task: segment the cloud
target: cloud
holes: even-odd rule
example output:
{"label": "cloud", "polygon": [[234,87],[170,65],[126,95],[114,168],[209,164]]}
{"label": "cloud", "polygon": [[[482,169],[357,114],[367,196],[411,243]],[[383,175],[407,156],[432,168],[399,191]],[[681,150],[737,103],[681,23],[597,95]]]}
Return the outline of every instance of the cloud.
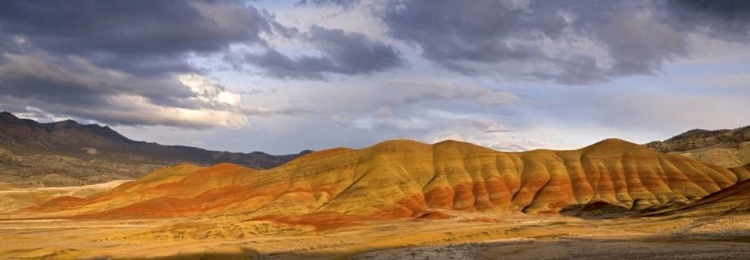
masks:
{"label": "cloud", "polygon": [[10,98],[6,96],[0,96],[0,109],[25,114],[33,113],[35,118],[49,118],[57,120],[63,118],[79,118],[99,123],[103,123],[113,126],[156,126],[161,125],[200,129],[215,127],[240,128],[247,127],[249,122],[246,116],[222,110],[204,109],[193,109],[159,106],[152,103],[140,96],[124,95],[106,97],[107,106],[68,106],[64,104],[42,102],[35,99],[26,100]]}
{"label": "cloud", "polygon": [[393,115],[389,107],[384,107],[386,106],[378,108],[375,114],[375,118],[385,118],[390,117]]}
{"label": "cloud", "polygon": [[344,116],[336,115],[332,115],[328,118],[333,122],[333,126],[336,128],[341,128],[345,126],[348,126],[351,122],[350,120],[343,117]]}
{"label": "cloud", "polygon": [[191,1],[160,1],[147,4],[134,4],[129,1],[119,1],[85,1],[73,4],[62,1],[43,2],[5,1],[0,5],[0,23],[3,34],[22,37],[35,48],[57,55],[67,54],[84,57],[99,66],[121,70],[136,74],[150,74],[193,71],[194,69],[182,58],[190,52],[207,53],[223,50],[230,44],[238,42],[253,44],[264,44],[261,34],[273,34],[273,29],[279,27],[270,14],[235,1],[217,1],[213,2]]}
{"label": "cloud", "polygon": [[266,75],[278,78],[306,79],[319,80],[326,79],[326,74],[358,75],[364,75],[388,70],[404,66],[406,62],[401,56],[400,51],[390,45],[371,39],[362,33],[348,32],[338,29],[330,29],[312,25],[304,38],[307,42],[320,52],[320,56],[303,55],[296,57],[291,57],[274,49],[267,49],[260,53],[245,53],[240,59],[230,58],[236,66],[243,67],[248,63],[257,67]]}
{"label": "cloud", "polygon": [[[749,21],[746,1],[636,0],[587,1],[537,0],[408,1],[308,0],[285,5],[266,1],[201,0],[189,1],[166,0],[145,5],[122,1],[84,1],[71,4],[65,2],[7,1],[0,3],[0,108],[46,119],[71,118],[120,126],[124,129],[150,129],[140,136],[162,137],[149,131],[161,128],[168,137],[176,127],[183,133],[200,133],[204,143],[243,151],[250,144],[269,151],[292,152],[305,148],[321,149],[336,145],[361,147],[391,138],[409,138],[428,141],[449,136],[504,150],[528,149],[547,146],[574,147],[612,136],[654,139],[695,127],[730,127],[746,118],[745,88]],[[603,84],[594,89],[558,85]],[[656,75],[660,77],[628,77],[635,75]]]}
{"label": "cloud", "polygon": [[185,74],[178,76],[178,80],[184,85],[190,89],[196,96],[195,98],[201,101],[215,104],[238,105],[241,99],[240,95],[225,90],[223,86],[217,84],[209,81],[199,75],[193,74]]}
{"label": "cloud", "polygon": [[234,112],[240,100],[239,95],[227,91],[221,86],[208,84],[198,75],[179,75],[183,83],[176,79],[162,78],[147,78],[97,67],[82,59],[70,59],[59,61],[52,57],[6,54],[2,56],[5,62],[0,64],[0,73],[2,92],[0,97],[13,98],[16,102],[4,101],[10,103],[22,103],[8,110],[17,111],[24,107],[31,106],[54,115],[65,115],[90,119],[113,125],[168,125],[197,128],[216,126],[237,128],[247,124],[247,120],[244,115]]}
{"label": "cloud", "polygon": [[254,116],[267,117],[277,115],[283,115],[290,116],[308,114],[313,114],[316,112],[310,109],[298,108],[269,109],[263,106],[253,107],[246,107],[246,106],[239,109],[243,115]]}
{"label": "cloud", "polygon": [[343,7],[345,9],[351,9],[354,5],[358,4],[362,1],[360,0],[299,0],[296,5],[313,5],[320,6],[331,5],[335,5]]}
{"label": "cloud", "polygon": [[62,103],[86,105],[103,105],[101,97],[110,95],[123,94],[142,96],[159,103],[172,103],[178,99],[191,97],[191,92],[180,84],[167,78],[157,77],[140,77],[118,71],[99,67],[84,59],[73,57],[60,57],[38,54],[7,54],[0,55],[0,86],[3,90],[0,94],[23,98],[33,98],[52,103]]}
{"label": "cloud", "polygon": [[85,118],[112,125],[161,125],[194,128],[220,127],[239,128],[249,125],[248,116],[296,115],[313,112],[305,109],[273,109],[248,107],[242,104],[241,95],[228,90],[223,86],[198,74],[178,74],[168,77],[159,76],[145,77],[98,67],[82,59],[58,59],[47,56],[4,54],[1,58],[6,62],[0,63],[0,97],[4,97],[5,110],[23,112],[22,108],[30,106],[55,116]]}
{"label": "cloud", "polygon": [[230,91],[218,83],[207,79],[207,72],[189,63],[190,56],[215,54],[228,50],[231,45],[268,46],[266,39],[273,36],[288,37],[296,33],[294,29],[281,26],[272,15],[239,1],[176,1],[166,0],[143,5],[125,1],[85,1],[73,4],[62,1],[41,2],[7,1],[0,3],[0,40],[9,39],[0,44],[0,98],[17,105],[7,110],[22,112],[26,106],[55,116],[84,118],[112,125],[161,125],[191,128],[221,127],[238,128],[249,125],[248,116],[290,115],[301,112],[294,109],[267,109],[262,111],[244,106],[241,102],[241,94]]}
{"label": "cloud", "polygon": [[420,49],[423,57],[447,69],[470,75],[497,76],[514,80],[549,81],[564,84],[592,84],[606,82],[616,77],[653,74],[661,69],[664,63],[690,54],[688,38],[691,34],[704,34],[727,39],[745,40],[748,35],[747,1],[686,1],[676,0],[654,1],[542,1],[538,0],[514,1],[475,0],[468,3],[445,0],[416,0],[410,1],[394,0],[389,2],[380,15],[391,37],[411,43]]}
{"label": "cloud", "polygon": [[480,130],[486,133],[494,133],[509,132],[511,131],[504,126],[495,122],[488,120],[476,120],[471,122],[471,124],[479,130]]}
{"label": "cloud", "polygon": [[401,80],[400,81],[391,81],[390,83],[392,88],[403,97],[398,103],[415,103],[430,100],[463,100],[485,106],[495,107],[504,106],[521,98],[509,92],[497,91],[485,87],[469,85],[458,85],[446,83],[438,83],[427,81]]}
{"label": "cloud", "polygon": [[713,37],[733,41],[746,41],[750,39],[750,10],[750,2],[741,0],[728,0],[722,1],[700,0],[670,0],[659,7],[669,15],[667,21],[673,24],[673,26],[689,31],[700,31]]}

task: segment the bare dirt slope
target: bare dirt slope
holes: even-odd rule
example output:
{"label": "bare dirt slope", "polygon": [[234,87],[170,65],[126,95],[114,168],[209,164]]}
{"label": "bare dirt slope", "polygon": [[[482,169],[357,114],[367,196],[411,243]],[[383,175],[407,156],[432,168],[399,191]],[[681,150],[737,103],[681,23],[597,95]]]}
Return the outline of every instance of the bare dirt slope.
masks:
{"label": "bare dirt slope", "polygon": [[[656,215],[678,215],[701,216],[715,216],[720,215],[743,214],[750,213],[750,180],[745,180],[734,185],[711,194],[699,200],[674,210],[656,213]],[[750,171],[750,164],[745,166],[736,168],[735,171]]]}
{"label": "bare dirt slope", "polygon": [[263,221],[249,221],[232,217],[111,220],[12,220],[0,221],[0,256],[9,259],[285,259],[452,259],[555,259],[639,259],[746,259],[750,249],[748,245],[750,217],[742,216],[706,220],[687,218],[665,218],[590,220],[554,215],[515,214],[485,214],[491,219],[469,221],[460,219],[434,220],[371,221],[319,232],[302,226]]}
{"label": "bare dirt slope", "polygon": [[63,196],[82,198],[99,195],[104,193],[129,180],[118,180],[100,184],[66,187],[53,187],[31,188],[14,188],[10,187],[0,191],[0,214],[15,211],[24,208],[37,205],[55,198]]}
{"label": "bare dirt slope", "polygon": [[405,140],[388,141],[362,150],[339,148],[309,154],[287,164],[270,170],[257,170],[230,164],[222,164],[207,168],[187,164],[160,170],[118,187],[100,196],[83,199],[60,197],[26,212],[20,212],[18,216],[82,218],[90,219],[113,218],[161,218],[195,216],[238,215],[259,220],[270,220],[282,223],[308,225],[323,229],[374,219],[425,218],[447,218],[452,216],[445,211],[551,213],[582,205],[609,206],[630,210],[642,210],[676,204],[687,204],[750,177],[750,173],[707,165],[683,156],[663,154],[639,145],[615,139],[610,139],[578,150],[566,151],[539,150],[521,153],[504,153],[465,143],[449,141],[431,145]]}

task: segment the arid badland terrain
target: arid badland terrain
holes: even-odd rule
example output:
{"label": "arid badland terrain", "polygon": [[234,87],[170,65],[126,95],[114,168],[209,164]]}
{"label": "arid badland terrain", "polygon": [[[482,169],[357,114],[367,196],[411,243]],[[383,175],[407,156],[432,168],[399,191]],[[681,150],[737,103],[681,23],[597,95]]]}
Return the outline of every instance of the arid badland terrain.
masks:
{"label": "arid badland terrain", "polygon": [[0,256],[9,259],[248,259],[667,259],[747,259],[750,255],[750,164],[725,166],[710,162],[695,149],[744,149],[747,135],[719,143],[706,134],[690,140],[704,140],[702,146],[681,145],[673,139],[644,146],[617,139],[608,139],[580,149],[565,151],[539,150],[515,153],[501,152],[463,142],[447,141],[431,145],[407,140],[391,140],[363,149],[336,148],[307,154],[276,167],[263,170],[226,162],[210,166],[188,163],[164,167],[135,179],[77,186],[23,188],[9,180],[0,189]]}

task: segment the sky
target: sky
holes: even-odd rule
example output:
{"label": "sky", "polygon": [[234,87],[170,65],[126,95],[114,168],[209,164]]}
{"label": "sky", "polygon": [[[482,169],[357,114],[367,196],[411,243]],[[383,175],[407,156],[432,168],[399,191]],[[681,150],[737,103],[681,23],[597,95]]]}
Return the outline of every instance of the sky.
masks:
{"label": "sky", "polygon": [[461,1],[433,0],[171,1],[40,1],[0,0],[0,109],[44,122],[66,119],[110,126],[131,139],[239,152],[262,151],[279,154],[339,147],[363,148],[388,139],[405,138],[431,143],[450,139],[469,142],[503,151],[580,148],[609,137],[640,143],[665,139],[691,129],[723,129],[750,125],[750,0],[608,0],[481,0]]}

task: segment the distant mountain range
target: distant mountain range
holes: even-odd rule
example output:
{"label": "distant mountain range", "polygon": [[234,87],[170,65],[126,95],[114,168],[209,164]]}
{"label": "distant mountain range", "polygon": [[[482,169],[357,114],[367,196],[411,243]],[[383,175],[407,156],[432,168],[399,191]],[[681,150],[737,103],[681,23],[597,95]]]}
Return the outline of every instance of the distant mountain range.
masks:
{"label": "distant mountain range", "polygon": [[283,164],[312,151],[305,151],[295,154],[277,156],[261,152],[243,153],[220,152],[185,146],[170,146],[132,140],[106,126],[80,124],[72,120],[50,123],[40,123],[33,120],[19,118],[9,112],[0,112],[0,182],[16,183],[22,186],[63,186],[95,183],[117,179],[124,179],[137,177],[161,167],[187,162],[199,165],[210,165],[224,162],[228,162],[258,169],[269,169]]}
{"label": "distant mountain range", "polygon": [[740,128],[732,129],[710,130],[697,129],[691,130],[673,137],[664,141],[657,141],[646,144],[649,147],[665,153],[675,153],[680,154],[694,158],[705,163],[713,164],[725,167],[735,167],[745,165],[750,163],[750,126],[745,126]]}

